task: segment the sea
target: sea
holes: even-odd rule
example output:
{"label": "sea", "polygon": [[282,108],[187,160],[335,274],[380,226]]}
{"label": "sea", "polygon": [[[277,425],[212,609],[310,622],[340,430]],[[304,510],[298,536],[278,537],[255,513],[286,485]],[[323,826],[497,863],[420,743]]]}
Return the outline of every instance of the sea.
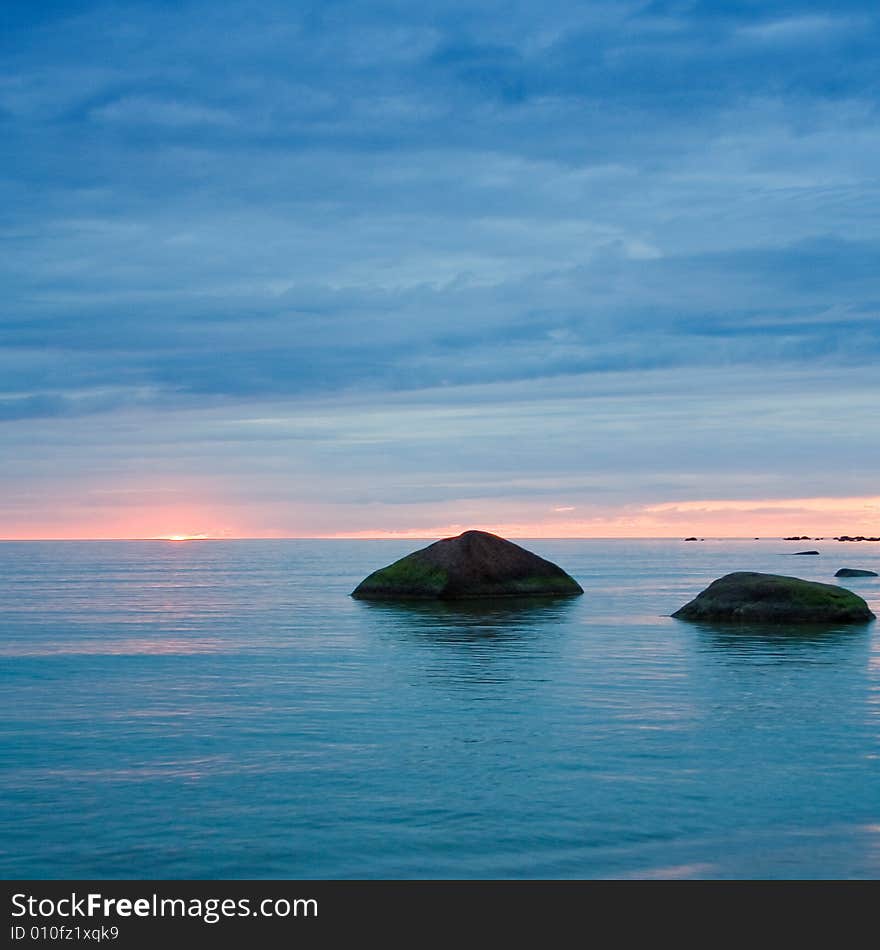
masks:
{"label": "sea", "polygon": [[[835,580],[839,566],[880,570],[880,544],[706,539],[694,543],[675,540],[538,540],[519,543],[564,567],[586,590],[580,598],[379,604],[354,600],[349,593],[366,574],[424,545],[406,540],[285,540],[161,542],[3,542],[0,548],[0,874],[4,879],[348,879],[875,878],[880,876],[880,624],[798,629],[700,625],[669,617],[714,579],[733,570],[768,571],[844,585],[860,593],[880,616],[880,578]],[[792,556],[804,547],[820,550],[819,556]]]}

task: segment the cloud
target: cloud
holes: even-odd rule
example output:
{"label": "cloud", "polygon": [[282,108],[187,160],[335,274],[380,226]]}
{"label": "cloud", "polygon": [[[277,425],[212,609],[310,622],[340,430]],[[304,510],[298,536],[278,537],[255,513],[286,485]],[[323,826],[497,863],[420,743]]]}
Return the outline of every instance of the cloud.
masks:
{"label": "cloud", "polygon": [[743,25],[737,32],[745,38],[764,43],[780,43],[827,42],[834,39],[836,33],[856,29],[864,21],[850,18],[816,14],[807,14]]}
{"label": "cloud", "polygon": [[233,117],[226,111],[201,104],[170,99],[164,100],[147,96],[129,96],[120,98],[92,110],[90,116],[97,121],[126,123],[132,125],[155,125],[181,128],[206,125],[229,125],[234,121]]}
{"label": "cloud", "polygon": [[279,506],[295,489],[330,523],[360,504],[391,508],[482,503],[500,491],[515,508],[534,492],[544,513],[575,472],[587,472],[564,499],[580,512],[592,493],[623,492],[635,503],[706,497],[701,484],[802,497],[865,493],[861,472],[872,459],[871,370],[880,354],[878,260],[877,10],[870,3],[842,2],[833,13],[807,0],[761,6],[710,3],[382,4],[22,5],[11,14],[0,83],[0,285],[0,417],[8,443],[22,448],[14,478],[28,481],[47,462],[32,442],[36,426],[68,470],[125,481],[142,456],[132,432],[142,425],[158,459],[184,481],[209,457],[224,498],[247,494],[236,479]]}

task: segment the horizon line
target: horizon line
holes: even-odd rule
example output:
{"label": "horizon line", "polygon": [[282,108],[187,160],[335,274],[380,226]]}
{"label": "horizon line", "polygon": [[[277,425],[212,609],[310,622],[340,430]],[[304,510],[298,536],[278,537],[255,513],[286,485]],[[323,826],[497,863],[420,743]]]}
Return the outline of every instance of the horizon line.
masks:
{"label": "horizon line", "polygon": [[[157,542],[177,544],[207,541],[279,541],[283,540],[370,541],[413,541],[442,539],[456,535],[425,534],[400,536],[379,535],[366,537],[362,535],[352,536],[337,535],[277,536],[157,537],[44,537],[34,538],[16,537],[0,538],[0,543],[125,542]],[[621,535],[597,536],[536,536],[526,535],[510,536],[510,540],[544,541],[580,541],[591,540],[602,541],[675,540],[686,542],[720,541],[731,540],[817,541],[838,540],[833,534],[820,537],[784,537],[773,535],[738,535],[695,537],[684,538],[680,534],[635,536]],[[852,538],[861,537],[871,541],[863,535],[850,535],[841,534],[839,538]]]}

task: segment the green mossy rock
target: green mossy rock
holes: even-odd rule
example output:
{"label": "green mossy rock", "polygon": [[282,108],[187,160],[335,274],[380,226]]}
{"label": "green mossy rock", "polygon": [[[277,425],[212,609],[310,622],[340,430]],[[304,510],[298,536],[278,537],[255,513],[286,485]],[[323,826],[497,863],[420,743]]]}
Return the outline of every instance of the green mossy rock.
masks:
{"label": "green mossy rock", "polygon": [[848,623],[865,622],[875,618],[865,601],[857,595],[840,587],[791,577],[751,572],[735,572],[727,575],[715,581],[692,601],[671,615],[680,619],[700,621],[726,621],[772,623]]}
{"label": "green mossy rock", "polygon": [[579,595],[584,593],[580,585],[558,566],[507,540],[483,531],[467,531],[459,536],[438,541],[370,574],[352,593],[352,597],[366,599],[438,599]]}

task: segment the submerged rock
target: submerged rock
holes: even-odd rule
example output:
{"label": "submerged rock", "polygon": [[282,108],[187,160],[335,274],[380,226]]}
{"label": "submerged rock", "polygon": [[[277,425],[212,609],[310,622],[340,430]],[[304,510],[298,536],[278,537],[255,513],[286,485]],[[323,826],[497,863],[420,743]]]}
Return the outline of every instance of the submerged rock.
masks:
{"label": "submerged rock", "polygon": [[865,601],[857,595],[838,586],[808,581],[791,577],[752,572],[735,572],[716,580],[693,600],[671,615],[679,619],[778,623],[864,622],[875,618]]}
{"label": "submerged rock", "polygon": [[446,599],[507,596],[554,596],[583,594],[581,586],[558,566],[509,541],[487,532],[472,530],[453,538],[440,540],[369,575],[352,593],[352,597],[367,599]]}
{"label": "submerged rock", "polygon": [[841,568],[835,574],[836,577],[877,577],[879,573],[869,570],[863,569]]}

